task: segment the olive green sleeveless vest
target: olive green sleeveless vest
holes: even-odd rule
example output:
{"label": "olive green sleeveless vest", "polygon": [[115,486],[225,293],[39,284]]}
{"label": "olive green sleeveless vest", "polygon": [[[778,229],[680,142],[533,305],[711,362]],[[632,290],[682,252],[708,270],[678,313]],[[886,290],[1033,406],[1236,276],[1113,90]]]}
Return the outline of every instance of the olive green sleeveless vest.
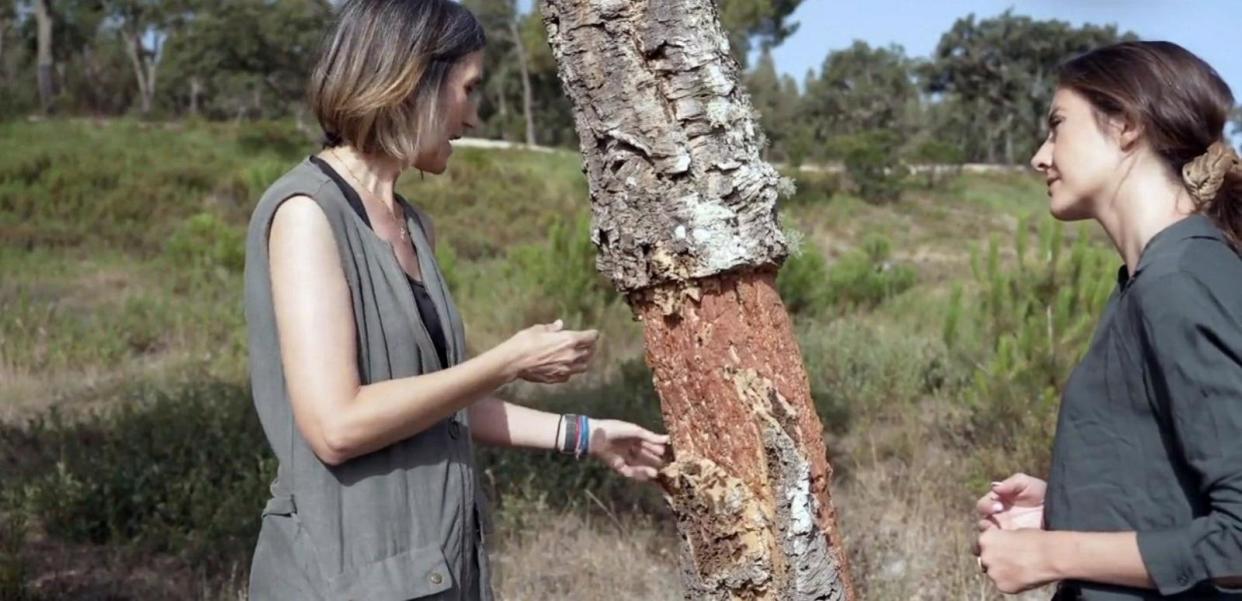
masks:
{"label": "olive green sleeveless vest", "polygon": [[[314,199],[330,221],[350,293],[357,334],[357,368],[363,384],[418,375],[443,368],[423,323],[407,280],[390,246],[360,219],[333,180],[306,159],[268,188],[252,215],[246,244],[245,302],[254,403],[270,445],[280,464],[265,510],[250,573],[250,597],[253,601],[324,599],[395,601],[410,599],[459,600],[492,599],[489,572],[483,536],[486,511],[475,470],[469,423],[464,410],[411,438],[334,467],[321,463],[296,427],[286,389],[271,291],[268,239],[273,217],[281,202],[300,194]],[[422,226],[426,216],[403,200],[423,279],[445,330],[450,364],[462,362],[465,348],[462,323]]]}

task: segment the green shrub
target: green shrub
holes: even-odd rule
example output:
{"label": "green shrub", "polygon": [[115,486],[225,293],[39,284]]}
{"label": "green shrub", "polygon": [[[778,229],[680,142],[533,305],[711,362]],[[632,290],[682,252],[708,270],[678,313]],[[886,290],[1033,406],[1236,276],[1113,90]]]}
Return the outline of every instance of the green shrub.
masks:
{"label": "green shrub", "polygon": [[212,213],[199,213],[181,222],[165,243],[164,256],[172,268],[171,272],[194,276],[200,280],[205,274],[210,282],[227,279],[229,274],[240,273],[244,267],[245,253],[245,234],[240,228],[226,224]]}
{"label": "green shrub", "polygon": [[5,243],[84,248],[123,248],[148,254],[157,253],[168,234],[167,225],[199,211],[200,203],[242,159],[235,147],[199,130],[176,127],[160,127],[126,121],[97,125],[81,122],[52,121],[9,128],[11,142],[0,147],[0,224],[7,226]]}
{"label": "green shrub", "polygon": [[905,169],[898,155],[900,139],[896,133],[888,130],[871,130],[856,134],[840,136],[831,143],[830,155],[840,157],[857,192],[863,199],[873,203],[893,202],[900,198],[901,184]]}
{"label": "green shrub", "polygon": [[825,323],[814,323],[799,332],[799,339],[817,411],[826,428],[838,433],[847,431],[855,419],[862,418],[864,422],[895,417],[906,412],[923,398],[941,389],[951,378],[952,365],[946,350],[938,341],[911,335],[904,331],[896,331],[856,319],[844,318]]}
{"label": "green shrub", "polygon": [[919,164],[922,170],[914,180],[925,188],[931,189],[960,174],[960,165],[965,162],[966,156],[960,147],[939,139],[923,139],[911,149],[907,157],[910,161]]}
{"label": "green shrub", "polygon": [[[53,410],[22,425],[0,424],[0,478],[10,502],[0,505],[0,525],[15,531],[26,514],[38,520],[50,536],[60,540],[108,544],[132,550],[175,554],[218,574],[233,564],[244,566],[258,532],[260,511],[277,467],[259,425],[247,386],[221,383],[195,383],[163,389],[141,388],[117,408],[71,421]],[[589,502],[584,490],[611,507],[658,511],[664,506],[655,487],[637,487],[594,460],[579,461],[553,453],[479,447],[479,466],[491,494],[503,509],[506,501],[541,500],[557,507],[580,506]],[[547,410],[629,420],[659,431],[661,418],[649,371],[640,359],[626,362],[612,379],[595,388],[561,388],[528,404]],[[0,545],[0,570],[18,568]],[[18,514],[5,510],[19,506]]]}
{"label": "green shrub", "polygon": [[150,551],[178,553],[196,562],[240,562],[251,552],[259,523],[259,512],[275,470],[275,461],[268,450],[245,386],[215,383],[186,385],[167,391],[138,390],[132,403],[70,423],[53,411],[17,430],[5,426],[3,456],[20,458],[16,467],[7,467],[3,480],[23,487],[25,508],[42,522],[49,535],[68,541],[123,544]]}
{"label": "green shrub", "polygon": [[247,155],[254,155],[266,153],[273,153],[286,160],[294,160],[300,156],[312,153],[316,150],[313,140],[304,132],[299,130],[293,121],[256,121],[246,123],[240,127],[237,136],[238,147]]}
{"label": "green shrub", "polygon": [[886,237],[872,234],[865,237],[861,249],[846,254],[830,269],[827,282],[828,303],[843,308],[872,308],[884,301],[912,287],[917,282],[917,275],[912,267],[891,261],[891,244]]}
{"label": "green shrub", "polygon": [[836,262],[829,266],[816,246],[792,233],[797,249],[789,258],[778,274],[778,287],[788,310],[792,312],[813,314],[830,308],[840,312],[856,309],[870,309],[913,286],[918,279],[913,268],[890,261],[891,243],[883,236],[869,235],[863,240],[862,248],[845,254]]}
{"label": "green shrub", "polygon": [[556,219],[548,229],[545,242],[518,246],[511,251],[510,258],[513,276],[517,281],[530,283],[530,287],[538,291],[539,302],[545,302],[569,323],[592,322],[598,318],[600,311],[619,296],[611,284],[600,275],[595,267],[596,249],[590,238],[590,219],[584,215],[572,220]]}
{"label": "green shrub", "polygon": [[440,176],[420,178],[416,175],[403,178],[399,191],[433,217],[438,232],[445,233],[440,243],[452,244],[458,255],[465,260],[505,258],[513,247],[540,239],[558,219],[573,221],[588,205],[587,185],[576,156],[558,152],[508,151],[501,153],[488,149],[460,148],[455,150],[447,171]]}
{"label": "green shrub", "polygon": [[814,155],[815,138],[812,128],[802,127],[788,133],[788,137],[776,146],[784,154],[787,162],[790,166],[797,167],[801,165]]}
{"label": "green shrub", "polygon": [[22,552],[27,534],[26,515],[12,499],[15,495],[12,490],[5,490],[0,501],[0,599],[16,601],[23,601],[34,598],[27,585],[29,570]]}
{"label": "green shrub", "polygon": [[295,165],[297,160],[259,155],[249,161],[243,166],[235,170],[230,177],[216,187],[212,197],[219,204],[224,204],[220,208],[233,220],[243,223],[248,220],[250,214],[268,187]]}
{"label": "green shrub", "polygon": [[795,314],[814,313],[824,308],[828,303],[826,286],[828,279],[828,267],[822,253],[814,243],[802,237],[799,233],[791,231],[785,234],[791,243],[792,251],[778,272],[777,281],[778,290],[787,310]]}
{"label": "green shrub", "polygon": [[[1048,218],[1040,224],[1036,254],[1028,256],[1029,229],[1025,219],[1020,222],[1014,243],[1014,260],[1009,264],[1002,262],[998,241],[993,237],[983,258],[976,249],[972,256],[972,272],[980,290],[968,303],[951,307],[945,327],[946,345],[957,350],[969,363],[978,365],[968,397],[971,413],[967,442],[974,446],[1004,451],[1002,460],[1014,460],[1018,465],[1000,467],[1045,470],[1048,464],[1051,439],[1054,432],[1060,392],[1069,373],[1087,349],[1095,323],[1115,283],[1115,254],[1091,245],[1085,228],[1081,228],[1066,254],[1062,224]],[[961,336],[964,323],[974,324],[979,338],[973,341]]]}
{"label": "green shrub", "polygon": [[74,305],[49,299],[35,293],[36,287],[19,286],[4,298],[0,298],[0,354],[9,365],[24,369],[54,370],[80,367],[86,365],[110,368],[118,365],[128,358],[161,349],[166,337],[175,324],[175,311],[180,309],[165,298],[136,295],[101,303],[88,312]]}
{"label": "green shrub", "polygon": [[786,205],[806,205],[826,202],[839,192],[841,187],[840,176],[836,173],[808,171],[797,171],[790,174],[795,183],[795,193],[783,201]]}

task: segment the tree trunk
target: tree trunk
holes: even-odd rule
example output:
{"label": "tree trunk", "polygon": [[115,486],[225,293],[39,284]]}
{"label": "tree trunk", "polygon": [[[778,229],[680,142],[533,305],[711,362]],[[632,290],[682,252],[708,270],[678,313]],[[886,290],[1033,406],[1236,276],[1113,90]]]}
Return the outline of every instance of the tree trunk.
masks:
{"label": "tree trunk", "polygon": [[501,125],[500,132],[501,140],[510,141],[508,114],[509,116],[506,88],[502,83],[507,80],[508,74],[508,69],[503,66],[495,76],[499,85],[496,86],[499,121]]}
{"label": "tree trunk", "polygon": [[88,85],[85,93],[86,101],[93,115],[98,115],[104,112],[101,99],[102,95],[100,91],[105,88],[100,82],[99,65],[92,47],[90,44],[83,46],[80,55],[83,73]]}
{"label": "tree trunk", "polygon": [[167,36],[156,33],[152,34],[154,47],[150,50],[146,49],[142,41],[143,33],[138,28],[130,28],[123,32],[126,50],[132,64],[139,89],[140,110],[142,115],[149,115],[153,107],[156,90],[156,84],[161,47]]}
{"label": "tree trunk", "polygon": [[189,78],[189,95],[190,101],[188,111],[191,116],[196,117],[200,115],[200,106],[199,99],[202,93],[202,83],[199,77],[196,75]]}
{"label": "tree trunk", "polygon": [[124,32],[124,41],[128,56],[134,69],[136,80],[139,90],[140,111],[144,115],[149,114],[151,106],[148,80],[146,76],[147,72],[144,59],[145,51],[141,41],[141,33],[134,29]]}
{"label": "tree trunk", "polygon": [[532,103],[532,90],[527,57],[523,42],[518,28],[515,14],[514,18],[509,20],[509,26],[517,54],[523,88],[523,105],[525,121],[526,139],[526,144],[532,146],[536,145],[536,135],[534,123]]}
{"label": "tree trunk", "polygon": [[6,55],[5,49],[6,51],[7,33],[9,28],[10,22],[7,17],[0,17],[0,78],[7,80],[8,71],[5,67],[4,59]]}
{"label": "tree trunk", "polygon": [[158,67],[160,55],[160,39],[157,33],[155,37],[154,47],[152,51],[145,54],[146,58],[147,79],[146,96],[143,103],[144,109],[144,114],[149,114],[153,106],[157,88],[157,83]]}
{"label": "tree trunk", "polygon": [[503,123],[508,115],[508,108],[506,96],[503,88],[500,88],[497,94],[498,113],[501,117]]}
{"label": "tree trunk", "polygon": [[734,599],[847,600],[855,598],[829,492],[831,470],[791,322],[776,291],[775,274],[787,251],[775,213],[776,199],[792,187],[759,158],[761,136],[712,0],[544,0],[543,16],[560,77],[572,102],[591,194],[598,268],[621,290],[644,325],[647,354],[675,457],[660,476],[682,536],[682,567],[688,598],[698,600]]}
{"label": "tree trunk", "polygon": [[1006,165],[1014,165],[1015,161],[1012,135],[1014,123],[1014,116],[1012,110],[1006,115],[1005,124],[1003,128],[1004,134],[1004,143],[1005,161]]}
{"label": "tree trunk", "polygon": [[52,101],[55,94],[53,52],[53,22],[50,9],[50,0],[35,0],[35,15],[37,30],[37,57],[36,66],[37,88],[42,113],[46,115],[50,113],[52,108]]}

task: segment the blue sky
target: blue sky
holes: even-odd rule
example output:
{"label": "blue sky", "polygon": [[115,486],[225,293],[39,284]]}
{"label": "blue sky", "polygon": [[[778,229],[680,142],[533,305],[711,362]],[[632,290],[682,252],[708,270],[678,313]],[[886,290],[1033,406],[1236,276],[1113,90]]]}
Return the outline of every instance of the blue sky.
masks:
{"label": "blue sky", "polygon": [[779,70],[792,75],[801,82],[809,68],[818,71],[829,51],[848,47],[856,38],[875,46],[895,43],[904,47],[908,56],[928,56],[934,49],[941,35],[958,18],[973,13],[979,18],[994,16],[1012,7],[1015,13],[1039,19],[1056,19],[1076,24],[1116,24],[1121,31],[1132,31],[1143,39],[1166,40],[1180,44],[1203,58],[1217,70],[1234,91],[1235,97],[1242,99],[1242,20],[1238,15],[1242,4],[1237,0],[1030,0],[1023,2],[988,0],[903,1],[899,0],[805,0],[793,16],[801,24],[796,34],[772,52]]}
{"label": "blue sky", "polygon": [[[997,15],[1011,6],[1016,13],[1040,19],[1057,19],[1072,23],[1115,24],[1123,31],[1132,31],[1144,39],[1161,39],[1175,42],[1196,53],[1216,68],[1238,97],[1242,99],[1242,18],[1238,16],[1242,1],[1236,0],[1029,0],[1022,2],[995,0],[804,0],[793,17],[801,24],[797,33],[772,52],[778,69],[802,81],[809,68],[818,71],[829,51],[847,47],[858,38],[874,46],[902,45],[909,56],[928,56],[942,35],[957,18],[973,13],[979,18]],[[518,0],[525,10],[530,8],[531,0]]]}

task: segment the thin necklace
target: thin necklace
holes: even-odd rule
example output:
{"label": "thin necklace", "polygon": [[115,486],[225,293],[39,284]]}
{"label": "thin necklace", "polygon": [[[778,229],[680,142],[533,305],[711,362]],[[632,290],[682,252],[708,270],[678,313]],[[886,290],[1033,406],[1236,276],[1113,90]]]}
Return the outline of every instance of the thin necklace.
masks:
{"label": "thin necklace", "polygon": [[[356,176],[348,164],[336,153],[336,149],[334,148],[329,151],[333,156],[346,170],[350,176],[358,185],[358,189],[364,196],[371,196],[370,190],[369,192],[362,183],[360,178]],[[393,219],[397,221],[399,230],[399,235],[402,242],[408,241],[409,237],[407,227],[403,218],[398,218],[394,211],[391,215]],[[393,207],[398,207],[394,200]]]}

